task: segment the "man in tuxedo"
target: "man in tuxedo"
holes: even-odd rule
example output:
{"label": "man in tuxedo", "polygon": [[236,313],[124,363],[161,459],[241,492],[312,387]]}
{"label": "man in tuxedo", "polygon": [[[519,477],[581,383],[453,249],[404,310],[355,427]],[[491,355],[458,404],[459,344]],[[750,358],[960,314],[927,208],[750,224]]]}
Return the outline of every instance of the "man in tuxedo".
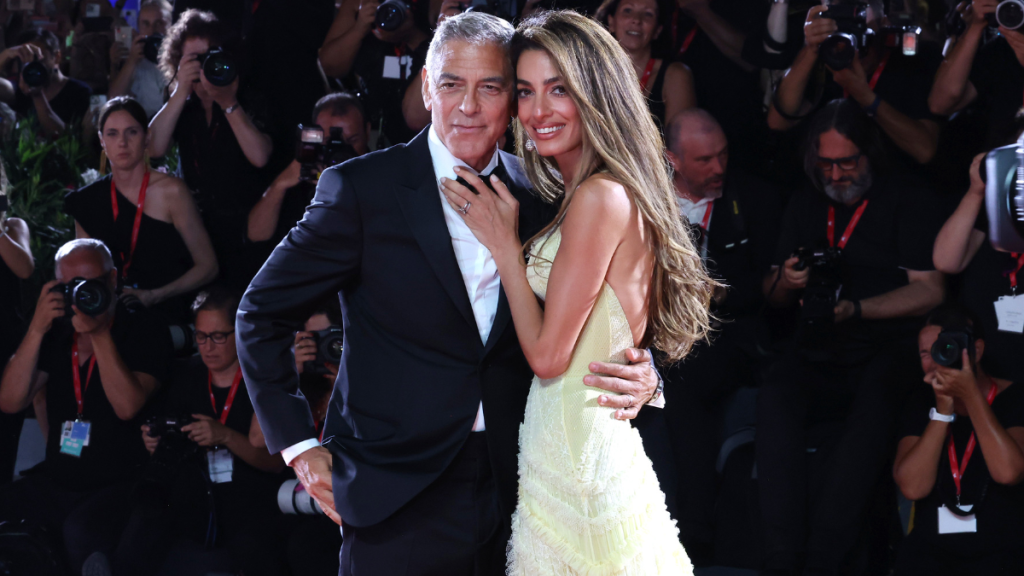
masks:
{"label": "man in tuxedo", "polygon": [[[527,239],[553,219],[555,210],[532,194],[518,158],[499,151],[496,144],[510,120],[514,81],[507,49],[514,29],[499,18],[473,12],[447,19],[436,31],[422,75],[424,100],[434,123],[407,144],[361,157],[324,172],[305,217],[278,246],[246,292],[237,317],[239,353],[250,394],[271,452],[281,452],[312,496],[343,529],[341,575],[504,575],[505,553],[517,491],[518,428],[523,419],[532,374],[520,348],[493,258],[440,194],[438,178],[455,178],[454,165],[464,166],[481,175],[496,171],[520,202],[520,236]],[[321,443],[317,441],[309,408],[299,392],[290,345],[294,334],[322,299],[339,292],[345,321],[344,351]],[[613,393],[599,399],[621,418],[632,418],[642,404],[659,394],[660,383],[645,351],[629,350],[630,365],[593,364],[585,382]]]}

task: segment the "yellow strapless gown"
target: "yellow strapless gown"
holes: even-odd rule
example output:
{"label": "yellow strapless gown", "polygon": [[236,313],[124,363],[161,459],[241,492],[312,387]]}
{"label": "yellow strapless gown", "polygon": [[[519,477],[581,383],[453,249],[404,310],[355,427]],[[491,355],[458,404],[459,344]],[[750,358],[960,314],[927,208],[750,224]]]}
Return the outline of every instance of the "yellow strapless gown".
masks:
{"label": "yellow strapless gown", "polygon": [[[692,566],[678,538],[678,529],[667,511],[664,497],[638,434],[628,422],[614,419],[614,409],[598,406],[597,397],[605,392],[583,385],[590,361],[625,362],[624,351],[634,345],[628,321],[612,288],[605,282],[577,343],[569,369],[558,378],[533,380],[520,433],[518,505],[513,517],[512,534],[508,549],[508,575],[522,576],[692,575]],[[531,287],[542,300],[546,295],[548,272],[560,246],[561,234],[557,228],[551,236],[536,243],[527,274]]]}

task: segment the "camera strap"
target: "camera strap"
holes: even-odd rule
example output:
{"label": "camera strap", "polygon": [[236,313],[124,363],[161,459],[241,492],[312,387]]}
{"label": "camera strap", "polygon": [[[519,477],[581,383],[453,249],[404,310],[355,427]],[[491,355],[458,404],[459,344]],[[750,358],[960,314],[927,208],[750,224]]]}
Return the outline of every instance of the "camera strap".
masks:
{"label": "camera strap", "polygon": [[72,353],[72,372],[74,389],[77,406],[77,413],[79,418],[83,417],[84,399],[84,393],[87,389],[92,374],[95,367],[96,361],[95,352],[90,358],[86,378],[84,384],[81,379],[79,361],[78,342],[78,333],[73,334]]}
{"label": "camera strap", "polygon": [[[129,251],[127,258],[122,252],[122,268],[121,273],[122,279],[126,279],[136,246],[144,209],[145,200],[150,176],[149,170],[147,169],[142,182],[138,197],[137,208],[132,230]],[[119,215],[116,186],[112,176],[111,181],[111,196],[113,219],[116,223]]]}
{"label": "camera strap", "polygon": [[[948,454],[952,475],[956,489],[958,507],[961,493],[961,481],[969,462],[976,447],[976,433],[972,432],[964,452],[962,462],[958,464],[952,432],[951,428],[948,434]],[[990,407],[993,402],[998,390],[995,382],[992,382],[988,393],[986,399]]]}
{"label": "camera strap", "polygon": [[1011,253],[1011,257],[1016,260],[1016,266],[1008,273],[1011,289],[1014,294],[1016,294],[1017,286],[1017,275],[1024,265],[1024,253]]}
{"label": "camera strap", "polygon": [[642,93],[646,94],[647,88],[647,84],[650,78],[655,62],[655,58],[650,58],[640,79],[640,84]]}
{"label": "camera strap", "polygon": [[[888,63],[891,54],[891,50],[887,50],[880,61],[869,82],[869,86],[872,91],[874,91],[879,80]],[[844,98],[849,97],[849,93],[844,89]]]}
{"label": "camera strap", "polygon": [[[864,199],[856,210],[839,241],[838,246],[840,250],[844,249],[849,239],[860,220],[865,210],[868,203],[868,199]],[[830,247],[837,247],[834,239],[835,217],[835,207],[830,205],[828,210],[827,233],[828,242]]]}
{"label": "camera strap", "polygon": [[239,366],[222,410],[219,416],[215,398],[212,389],[212,371],[208,371],[208,389],[210,396],[211,404],[215,417],[217,417],[222,425],[225,425],[242,378],[242,372]]}

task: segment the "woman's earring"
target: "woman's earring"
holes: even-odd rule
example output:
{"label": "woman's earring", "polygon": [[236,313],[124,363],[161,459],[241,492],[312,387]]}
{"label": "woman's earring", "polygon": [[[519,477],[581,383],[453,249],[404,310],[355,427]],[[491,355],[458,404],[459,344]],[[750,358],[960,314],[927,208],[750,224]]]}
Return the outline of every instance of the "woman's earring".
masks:
{"label": "woman's earring", "polygon": [[528,139],[525,144],[525,150],[533,152],[536,148],[535,143],[532,139]]}

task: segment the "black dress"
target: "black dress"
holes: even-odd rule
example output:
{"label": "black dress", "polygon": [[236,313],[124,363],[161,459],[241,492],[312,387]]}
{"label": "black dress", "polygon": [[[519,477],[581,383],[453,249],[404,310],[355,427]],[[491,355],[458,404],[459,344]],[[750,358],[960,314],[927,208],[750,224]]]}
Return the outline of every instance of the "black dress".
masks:
{"label": "black dress", "polygon": [[647,99],[650,112],[660,132],[664,135],[665,128],[667,120],[666,115],[666,104],[663,99],[663,93],[664,81],[667,69],[671,63],[667,60],[663,60],[656,77],[650,93]]}
{"label": "black dress", "polygon": [[[5,366],[7,361],[18,345],[22,336],[23,324],[19,311],[21,285],[20,280],[10,269],[4,260],[0,257],[0,373]],[[25,416],[24,412],[13,415],[0,412],[0,485],[7,483],[12,479],[22,424]]]}
{"label": "black dress", "polygon": [[[70,214],[89,236],[103,241],[111,251],[117,268],[121,271],[130,251],[132,231],[137,208],[119,190],[117,196],[119,218],[114,221],[110,193],[112,175],[108,175],[89,185],[65,195],[65,211]],[[191,255],[184,241],[173,224],[152,218],[143,213],[135,251],[123,285],[145,290],[158,288],[178,279],[193,266]],[[187,321],[190,295],[182,295],[162,302],[155,307],[170,321]]]}

